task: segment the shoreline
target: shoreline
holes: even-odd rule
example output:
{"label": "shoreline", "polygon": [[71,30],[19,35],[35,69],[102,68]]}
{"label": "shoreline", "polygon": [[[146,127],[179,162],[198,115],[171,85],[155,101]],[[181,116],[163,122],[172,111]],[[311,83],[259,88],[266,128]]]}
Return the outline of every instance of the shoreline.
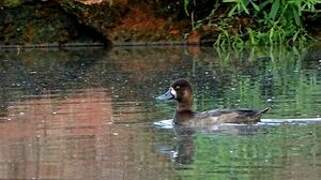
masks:
{"label": "shoreline", "polygon": [[1,45],[0,43],[0,50],[7,49],[23,49],[44,48],[62,48],[67,47],[65,48],[74,47],[105,47],[107,48],[112,47],[116,47],[137,46],[209,46],[204,44],[209,44],[213,42],[212,40],[208,40],[208,41],[197,42],[177,41],[166,41],[146,42],[116,42],[112,43],[109,45],[107,45],[103,43],[67,43],[63,44],[55,43],[32,44],[27,44],[21,45],[22,44],[5,45]]}

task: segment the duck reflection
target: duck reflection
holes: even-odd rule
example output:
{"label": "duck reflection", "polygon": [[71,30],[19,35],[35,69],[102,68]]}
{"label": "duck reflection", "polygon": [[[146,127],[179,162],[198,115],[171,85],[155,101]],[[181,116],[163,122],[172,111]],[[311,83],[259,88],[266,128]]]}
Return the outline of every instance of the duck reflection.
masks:
{"label": "duck reflection", "polygon": [[154,123],[154,126],[157,132],[162,134],[166,133],[171,135],[166,139],[159,140],[157,144],[156,149],[159,153],[165,156],[178,165],[187,165],[192,164],[194,159],[196,146],[195,143],[195,137],[201,134],[209,137],[214,136],[222,136],[229,135],[237,137],[238,136],[249,136],[254,135],[260,133],[265,133],[265,128],[271,125],[255,124],[230,124],[228,123],[215,125],[210,128],[192,128],[184,126],[176,125],[172,125],[172,120],[164,120],[163,122],[161,121]]}

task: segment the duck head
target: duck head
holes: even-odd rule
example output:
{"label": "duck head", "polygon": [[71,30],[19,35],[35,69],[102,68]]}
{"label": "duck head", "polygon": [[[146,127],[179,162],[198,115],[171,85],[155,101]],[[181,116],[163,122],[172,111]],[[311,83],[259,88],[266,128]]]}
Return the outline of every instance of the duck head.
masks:
{"label": "duck head", "polygon": [[173,99],[177,101],[178,105],[177,107],[177,111],[184,111],[188,110],[191,111],[192,109],[193,98],[192,95],[192,87],[190,83],[187,80],[183,79],[178,79],[172,83],[167,92],[166,92],[162,95],[159,96],[155,99],[160,100],[169,100]]}

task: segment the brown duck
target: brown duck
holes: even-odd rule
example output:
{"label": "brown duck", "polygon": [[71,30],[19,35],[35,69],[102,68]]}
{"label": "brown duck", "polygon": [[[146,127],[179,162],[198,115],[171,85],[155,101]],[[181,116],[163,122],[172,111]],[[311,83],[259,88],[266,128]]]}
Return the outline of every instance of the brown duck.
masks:
{"label": "brown duck", "polygon": [[183,79],[179,79],[172,83],[168,91],[162,95],[157,97],[158,100],[168,100],[173,99],[177,101],[176,114],[175,112],[174,123],[178,125],[182,125],[190,127],[204,127],[213,125],[221,123],[243,123],[247,124],[259,122],[261,117],[263,113],[267,112],[271,108],[266,108],[262,110],[242,109],[219,109],[211,110],[203,112],[194,112],[192,109],[193,101],[193,97],[192,86],[187,80]]}

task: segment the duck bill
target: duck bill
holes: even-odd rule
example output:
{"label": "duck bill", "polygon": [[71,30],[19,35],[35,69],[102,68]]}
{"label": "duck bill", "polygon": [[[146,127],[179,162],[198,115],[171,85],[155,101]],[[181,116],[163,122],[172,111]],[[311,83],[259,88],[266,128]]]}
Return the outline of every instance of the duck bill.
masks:
{"label": "duck bill", "polygon": [[167,92],[162,95],[161,95],[155,98],[158,100],[170,100],[175,98],[171,93],[171,92],[169,89]]}

